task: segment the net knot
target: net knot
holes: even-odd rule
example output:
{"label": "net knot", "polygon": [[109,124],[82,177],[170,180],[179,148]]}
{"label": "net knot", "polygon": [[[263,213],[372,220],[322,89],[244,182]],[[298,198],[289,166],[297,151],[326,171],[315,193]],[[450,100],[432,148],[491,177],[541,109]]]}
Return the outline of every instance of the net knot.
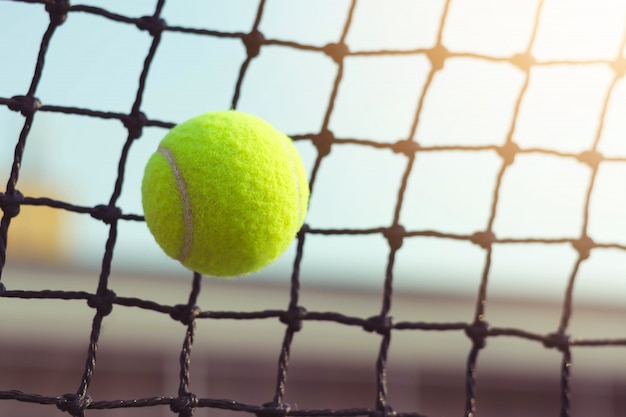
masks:
{"label": "net knot", "polygon": [[349,49],[347,45],[343,43],[329,43],[323,47],[322,51],[332,59],[336,64],[341,64],[345,56],[349,54]]}
{"label": "net knot", "polygon": [[471,339],[474,344],[480,348],[484,348],[486,345],[486,340],[488,335],[489,327],[489,323],[483,320],[479,320],[468,326],[465,330],[466,335]]}
{"label": "net knot", "polygon": [[305,223],[306,224],[303,224],[298,233],[297,236],[299,238],[303,237],[306,233],[308,233],[311,229],[309,225]]}
{"label": "net knot", "polygon": [[41,102],[37,98],[30,96],[26,96],[18,95],[11,98],[8,104],[9,109],[15,111],[19,111],[22,115],[26,117],[31,115],[41,108]]}
{"label": "net knot", "polygon": [[617,59],[617,60],[611,63],[611,66],[615,73],[615,77],[618,79],[623,78],[623,77],[626,72],[626,58],[621,56]]}
{"label": "net knot", "polygon": [[116,299],[116,293],[111,290],[107,290],[104,294],[101,295],[97,294],[93,295],[89,298],[87,303],[89,307],[96,309],[99,315],[103,316],[107,316],[111,313],[113,308],[113,304]]}
{"label": "net knot", "polygon": [[507,142],[506,144],[498,148],[497,152],[503,160],[506,166],[511,165],[514,161],[515,157],[520,150],[519,146],[513,142]]}
{"label": "net knot", "polygon": [[526,73],[530,70],[531,66],[535,64],[535,60],[533,56],[527,53],[514,54],[510,59],[511,63]]}
{"label": "net knot", "polygon": [[489,249],[494,242],[496,241],[496,237],[493,232],[489,231],[484,231],[482,232],[477,232],[473,234],[470,238],[471,242],[480,246],[484,249]]}
{"label": "net knot", "polygon": [[586,236],[582,236],[581,238],[572,242],[572,245],[577,252],[578,252],[581,259],[587,259],[590,255],[591,250],[595,245],[594,241],[590,237]]}
{"label": "net knot", "polygon": [[188,417],[192,416],[195,410],[198,406],[199,401],[197,396],[192,393],[187,393],[174,399],[170,404],[170,408],[173,412],[178,413],[180,417]]}
{"label": "net knot", "polygon": [[288,310],[284,312],[280,315],[280,320],[282,323],[287,325],[289,329],[295,332],[299,331],[303,328],[302,320],[306,317],[307,311],[304,307],[299,306],[293,307]]}
{"label": "net knot", "polygon": [[388,316],[382,316],[379,315],[368,318],[363,325],[363,329],[368,332],[375,332],[379,334],[384,336],[389,334],[393,326],[393,321],[392,317]]}
{"label": "net knot", "polygon": [[604,157],[601,153],[597,151],[590,150],[583,152],[577,156],[577,160],[587,165],[591,168],[595,170],[598,166],[604,159]]}
{"label": "net knot", "polygon": [[255,413],[257,417],[283,417],[287,415],[291,410],[291,405],[283,402],[279,403],[274,401],[263,404],[263,409]]}
{"label": "net knot", "polygon": [[4,193],[0,193],[0,207],[3,211],[5,216],[9,218],[15,218],[19,213],[21,204],[24,198],[23,194],[19,190],[14,190],[13,195],[8,195]]}
{"label": "net knot", "polygon": [[158,36],[165,28],[167,26],[165,20],[154,16],[143,16],[136,21],[136,26],[141,30],[146,30],[154,37]]}
{"label": "net knot", "polygon": [[433,71],[437,71],[442,69],[444,65],[445,61],[450,55],[449,51],[442,45],[438,44],[426,52],[426,54],[431,63],[432,69]]}
{"label": "net knot", "polygon": [[120,209],[118,207],[106,205],[98,205],[91,210],[90,215],[94,218],[102,221],[107,224],[111,224],[121,217],[122,214]]}
{"label": "net knot", "polygon": [[320,157],[327,156],[331,151],[331,147],[335,139],[334,134],[329,130],[326,129],[318,134],[311,137]]}
{"label": "net knot", "polygon": [[66,21],[68,11],[70,8],[70,4],[69,0],[53,0],[45,5],[45,10],[49,13],[50,21],[55,25],[59,25]]}
{"label": "net knot", "polygon": [[88,408],[92,401],[91,397],[87,395],[82,396],[75,394],[66,394],[60,397],[59,397],[56,404],[58,409],[62,411],[67,412],[73,416],[84,416],[84,410]]}
{"label": "net knot", "polygon": [[259,55],[262,44],[265,42],[265,38],[263,34],[259,31],[254,31],[244,35],[242,39],[246,49],[248,58],[253,58]]}
{"label": "net knot", "polygon": [[194,305],[181,304],[173,307],[170,313],[170,317],[176,321],[178,321],[185,325],[192,324],[196,317],[200,314],[201,310],[198,306]]}
{"label": "net knot", "polygon": [[383,231],[384,238],[385,237],[389,244],[391,249],[394,251],[398,250],[403,244],[403,239],[406,233],[406,231],[404,227],[400,225],[395,225]]}
{"label": "net knot", "polygon": [[416,152],[420,150],[420,145],[416,142],[407,138],[406,140],[402,140],[397,142],[393,144],[391,148],[393,152],[397,153],[401,153],[409,157],[413,156]]}
{"label": "net knot", "polygon": [[389,405],[385,405],[381,410],[376,410],[375,412],[371,413],[371,417],[393,417],[397,416],[397,412],[390,406]]}
{"label": "net knot", "polygon": [[138,112],[125,116],[122,120],[124,125],[127,129],[131,138],[136,139],[141,136],[143,127],[147,124],[147,116],[142,112]]}
{"label": "net knot", "polygon": [[570,340],[568,335],[561,333],[557,332],[549,334],[545,337],[543,341],[543,345],[547,348],[555,348],[560,351],[564,353],[568,349],[570,344]]}

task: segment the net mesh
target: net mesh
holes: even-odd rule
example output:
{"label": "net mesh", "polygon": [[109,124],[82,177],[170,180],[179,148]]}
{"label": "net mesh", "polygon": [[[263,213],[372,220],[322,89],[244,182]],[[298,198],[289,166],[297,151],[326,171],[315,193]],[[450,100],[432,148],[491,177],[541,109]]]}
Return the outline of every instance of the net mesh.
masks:
{"label": "net mesh", "polygon": [[[24,206],[45,206],[90,216],[108,226],[108,237],[96,291],[25,290],[0,286],[1,298],[29,299],[84,300],[95,311],[84,371],[76,392],[51,396],[3,388],[0,399],[48,405],[80,417],[90,410],[167,406],[181,416],[189,416],[200,407],[250,413],[266,417],[290,415],[307,416],[342,416],[373,415],[422,416],[419,411],[397,411],[389,401],[386,378],[388,354],[393,333],[412,331],[464,332],[471,342],[466,364],[464,416],[473,416],[481,400],[476,396],[478,357],[488,339],[503,336],[528,340],[560,352],[560,416],[570,416],[570,376],[573,350],[591,346],[626,346],[626,339],[609,337],[594,339],[575,338],[567,333],[572,313],[574,283],[581,267],[595,248],[611,248],[624,252],[626,245],[613,243],[597,243],[588,236],[589,207],[599,166],[605,161],[626,162],[626,158],[603,156],[598,147],[608,106],[617,84],[626,70],[626,59],[620,54],[613,60],[537,61],[531,54],[544,2],[538,2],[532,33],[525,52],[506,57],[450,52],[442,42],[450,1],[445,4],[434,46],[425,49],[350,51],[346,41],[359,0],[352,0],[341,36],[334,42],[321,47],[265,37],[259,29],[267,1],[259,1],[253,26],[247,34],[168,25],[160,16],[166,0],[159,0],[152,15],[137,18],[117,14],[102,8],[71,4],[65,0],[22,0],[33,8],[45,9],[49,16],[49,25],[43,36],[29,89],[22,95],[0,98],[0,105],[23,115],[23,127],[14,144],[14,156],[5,191],[0,197],[3,215],[0,227],[0,272],[5,265],[10,224]],[[232,108],[237,108],[248,70],[266,46],[275,45],[330,57],[337,68],[322,125],[318,132],[291,135],[295,141],[309,141],[318,152],[310,175],[313,197],[323,162],[336,148],[346,144],[388,151],[404,156],[407,162],[396,199],[393,220],[389,226],[374,228],[320,228],[306,224],[298,235],[295,260],[291,277],[290,298],[287,308],[252,312],[205,311],[196,307],[202,281],[200,274],[194,274],[188,300],[180,305],[165,305],[146,299],[118,296],[109,287],[113,254],[118,236],[118,226],[123,222],[143,222],[143,216],[124,212],[118,207],[131,145],[141,138],[145,127],[172,128],[174,123],[154,119],[142,112],[145,84],[164,32],[186,33],[201,37],[231,38],[243,42],[247,54],[240,67],[232,98]],[[128,114],[56,105],[38,100],[37,89],[44,71],[48,47],[66,20],[80,13],[95,15],[148,32],[153,39],[145,58],[133,106]],[[41,111],[119,120],[129,132],[121,153],[115,186],[107,205],[83,206],[47,197],[33,197],[20,193],[18,179],[33,122]],[[424,145],[415,140],[426,97],[436,76],[450,58],[460,58],[512,64],[523,73],[523,82],[515,103],[505,142],[501,145]],[[103,322],[116,306],[127,306],[170,316],[186,328],[180,358],[179,389],[176,395],[165,397],[93,400],[89,394]],[[345,326],[353,326],[380,335],[380,347],[375,363],[376,389],[371,408],[337,409],[297,409],[284,402],[290,354],[296,334],[310,321],[331,322]],[[249,319],[277,319],[284,324],[284,339],[280,348],[274,398],[265,404],[246,404],[237,401],[204,397],[190,389],[190,376],[193,372],[191,350],[198,320]],[[474,315],[464,322],[395,321],[390,317],[396,258],[404,243],[417,236],[471,242],[484,250],[484,266],[476,298]],[[493,230],[504,176],[519,156],[525,154],[543,154],[576,161],[591,169],[591,179],[585,192],[584,215],[579,236],[574,238],[498,238]],[[421,155],[443,151],[477,152],[486,150],[497,152],[501,160],[495,183],[487,228],[476,233],[460,234],[427,229],[410,231],[402,225],[401,216],[410,174],[418,166]],[[329,127],[343,78],[346,57],[396,56],[425,56],[430,64],[407,137],[393,142],[337,137]],[[565,152],[533,147],[521,148],[513,140],[522,101],[527,91],[531,71],[539,66],[584,65],[606,64],[613,71],[612,80],[605,92],[592,146],[581,152]],[[486,321],[487,291],[494,244],[555,244],[570,243],[577,253],[562,302],[560,322],[553,333],[539,334],[525,329],[490,326]],[[305,254],[305,242],[311,235],[384,236],[389,248],[380,313],[372,317],[354,317],[335,312],[308,311],[300,302],[300,266]],[[10,138],[3,138],[5,153]],[[620,51],[624,49],[625,35],[621,41]]]}

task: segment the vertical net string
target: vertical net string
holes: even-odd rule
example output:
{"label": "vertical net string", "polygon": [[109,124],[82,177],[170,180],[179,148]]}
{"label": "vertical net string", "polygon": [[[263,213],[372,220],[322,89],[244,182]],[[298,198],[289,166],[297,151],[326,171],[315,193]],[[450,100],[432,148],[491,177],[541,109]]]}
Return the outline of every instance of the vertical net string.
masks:
{"label": "vertical net string", "polygon": [[261,47],[265,41],[264,37],[258,29],[261,21],[265,5],[265,0],[260,0],[252,29],[247,35],[243,35],[242,40],[246,49],[247,55],[239,70],[239,74],[237,79],[231,104],[231,109],[236,109],[238,104],[244,79],[250,64],[260,53]]}
{"label": "vertical net string", "polygon": [[[41,103],[35,98],[35,93],[43,72],[45,57],[49,45],[53,35],[58,26],[63,23],[64,19],[56,19],[50,13],[50,21],[41,41],[35,68],[27,94],[23,96],[14,97],[8,105],[9,109],[20,112],[25,118],[17,143],[14,149],[13,160],[9,177],[6,186],[4,196],[11,198],[15,198],[20,199],[21,195],[16,189],[27,140],[34,120],[34,113],[41,107]],[[13,201],[8,204],[0,202],[2,205],[3,214],[0,223],[0,279],[1,279],[6,261],[6,253],[8,242],[8,230],[10,225],[11,219],[19,214],[19,201]]]}

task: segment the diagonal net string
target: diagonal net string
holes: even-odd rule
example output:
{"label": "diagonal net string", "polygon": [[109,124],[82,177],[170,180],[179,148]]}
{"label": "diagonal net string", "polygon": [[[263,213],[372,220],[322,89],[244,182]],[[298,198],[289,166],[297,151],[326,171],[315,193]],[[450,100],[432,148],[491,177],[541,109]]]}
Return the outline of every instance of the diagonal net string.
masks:
{"label": "diagonal net string", "polygon": [[[84,416],[86,410],[168,406],[178,415],[188,417],[198,408],[210,408],[250,413],[261,417],[304,416],[424,416],[417,410],[406,412],[395,411],[388,398],[387,361],[394,332],[414,331],[464,332],[471,342],[466,364],[464,416],[469,417],[476,415],[480,402],[476,389],[479,382],[479,354],[490,338],[506,336],[535,342],[561,353],[561,417],[570,417],[570,377],[574,347],[626,346],[626,338],[576,339],[567,334],[572,311],[573,291],[580,268],[594,248],[610,248],[626,251],[626,246],[614,243],[595,243],[587,234],[590,201],[600,163],[607,161],[626,162],[626,158],[605,157],[597,150],[610,99],[626,69],[626,59],[620,56],[611,61],[558,61],[536,62],[531,54],[544,2],[538,4],[529,41],[524,53],[505,58],[469,53],[454,53],[447,50],[442,40],[451,1],[445,3],[435,45],[428,49],[398,50],[350,51],[345,41],[359,0],[352,0],[339,40],[321,47],[265,37],[259,28],[267,2],[260,0],[250,32],[224,32],[169,25],[160,16],[166,0],[159,0],[152,15],[138,18],[120,15],[101,8],[82,5],[71,6],[67,0],[23,1],[31,7],[44,9],[49,15],[48,27],[43,35],[29,90],[23,95],[0,98],[0,105],[23,115],[23,127],[15,141],[13,161],[4,193],[0,194],[0,204],[3,214],[0,224],[0,278],[6,262],[7,237],[12,218],[17,217],[21,206],[44,206],[90,216],[108,225],[109,233],[105,246],[96,292],[10,289],[0,284],[0,297],[26,300],[37,299],[82,300],[95,310],[90,333],[84,371],[76,392],[49,396],[12,390],[0,391],[0,400],[26,402],[57,407],[73,416]],[[164,32],[184,33],[213,38],[239,39],[245,47],[246,57],[240,67],[232,98],[232,108],[237,108],[248,70],[267,45],[277,45],[329,57],[337,66],[325,115],[319,131],[291,136],[294,140],[311,142],[318,152],[310,176],[311,191],[315,194],[318,174],[334,148],[348,144],[388,151],[405,156],[406,160],[391,226],[366,229],[322,229],[305,225],[298,235],[292,272],[289,303],[286,308],[251,312],[202,310],[196,305],[200,291],[201,275],[193,274],[189,298],[185,304],[170,306],[145,299],[117,296],[108,285],[120,221],[143,222],[142,215],[123,212],[117,205],[125,182],[125,174],[132,145],[142,137],[144,127],[172,128],[173,123],[154,119],[142,112],[146,82]],[[88,14],[135,27],[153,37],[139,79],[134,104],[128,114],[43,103],[37,98],[37,90],[45,65],[48,47],[64,23],[78,13]],[[115,185],[108,204],[88,207],[44,197],[23,196],[19,189],[19,175],[32,126],[39,111],[121,121],[128,133],[119,160]],[[505,143],[500,146],[423,146],[414,139],[426,97],[436,75],[450,58],[463,57],[513,64],[523,72],[524,81],[517,98]],[[166,314],[185,327],[180,356],[179,389],[175,396],[125,399],[92,399],[89,394],[90,382],[96,368],[101,326],[115,306],[135,307],[158,314]],[[376,374],[376,394],[369,407],[349,409],[297,409],[284,401],[288,386],[288,368],[293,342],[308,321],[330,322],[355,327],[380,335],[378,355],[372,359]],[[469,242],[484,249],[484,264],[473,317],[464,322],[394,321],[390,314],[393,298],[394,270],[397,254],[406,240],[416,237],[435,237]],[[391,55],[425,55],[431,63],[408,136],[391,144],[363,139],[336,137],[329,127],[344,74],[344,58],[357,56],[370,57]],[[613,69],[614,76],[606,92],[593,146],[582,153],[570,153],[538,148],[521,149],[513,140],[522,101],[527,91],[531,70],[538,66],[563,65],[585,65],[603,62]],[[189,376],[193,373],[192,350],[197,320],[229,320],[277,319],[286,326],[278,358],[276,386],[273,398],[263,404],[245,404],[234,399],[208,398],[192,391]],[[420,155],[432,152],[451,151],[475,152],[493,150],[502,158],[495,183],[490,215],[486,229],[470,235],[427,230],[408,230],[399,222],[409,177],[419,162]],[[591,179],[586,193],[583,225],[578,238],[498,238],[493,230],[504,175],[520,154],[540,154],[575,160],[591,168]],[[490,326],[487,321],[487,291],[493,255],[492,246],[496,244],[516,243],[571,244],[578,254],[563,298],[561,318],[553,334],[540,334],[521,329]],[[308,235],[384,236],[389,247],[380,314],[369,318],[346,316],[337,312],[308,311],[300,302],[300,269]],[[625,33],[620,49],[626,45]]]}

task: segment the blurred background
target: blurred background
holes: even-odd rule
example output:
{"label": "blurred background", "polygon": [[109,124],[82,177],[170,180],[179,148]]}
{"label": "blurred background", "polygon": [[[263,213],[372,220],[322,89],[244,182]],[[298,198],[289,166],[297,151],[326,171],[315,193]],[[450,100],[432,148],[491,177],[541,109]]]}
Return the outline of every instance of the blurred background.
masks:
{"label": "blurred background", "polygon": [[[340,41],[345,26],[348,51],[328,127],[336,137],[388,144],[411,138],[434,151],[419,153],[408,179],[399,221],[409,231],[433,231],[463,237],[487,229],[502,159],[496,151],[509,137],[523,150],[503,175],[492,229],[499,240],[536,239],[533,243],[495,243],[490,266],[486,318],[490,324],[546,334],[557,330],[567,284],[579,254],[570,243],[584,231],[597,245],[577,272],[569,333],[580,338],[624,338],[626,310],[626,85],[615,63],[624,59],[626,2],[620,0],[392,1],[358,0],[348,26],[351,0],[266,0],[259,29],[266,38],[319,48]],[[137,93],[138,80],[153,37],[135,26],[84,12],[71,12],[54,35],[46,55],[43,75],[35,95],[43,104],[129,113]],[[17,187],[25,196],[54,198],[87,208],[107,203],[115,185],[120,154],[128,133],[120,121],[49,112],[37,112],[28,140]],[[0,387],[55,396],[74,391],[82,373],[93,312],[84,302],[0,299]],[[25,206],[10,226],[8,252],[2,282],[10,289],[96,291],[109,226],[88,216],[45,207]],[[148,76],[141,109],[149,119],[177,123],[204,112],[229,108],[246,50],[240,39],[164,31]],[[391,314],[396,321],[471,322],[485,262],[485,250],[465,239],[418,236],[406,238],[394,265],[394,296]],[[306,223],[313,229],[369,229],[391,226],[408,160],[402,153],[344,142],[323,159],[315,181]],[[286,401],[300,408],[373,407],[376,390],[374,367],[381,336],[338,324],[307,322],[294,339]],[[104,323],[96,372],[89,393],[95,399],[175,396],[183,329],[170,319],[118,305]],[[323,51],[282,45],[264,45],[246,72],[237,109],[263,117],[291,136],[320,133],[339,66]],[[192,360],[192,390],[200,395],[257,404],[270,401],[275,388],[276,366],[285,326],[278,321],[200,320]],[[312,311],[335,311],[349,316],[370,317],[379,313],[390,247],[382,234],[332,236],[308,234],[301,266],[301,305]],[[445,417],[461,415],[464,409],[465,365],[470,342],[463,332],[408,332],[395,332],[388,357],[389,400],[395,409]],[[531,341],[491,337],[479,360],[479,416],[555,416],[559,409],[560,354]],[[170,305],[187,302],[192,274],[162,253],[143,222],[120,221],[109,286],[119,295],[148,299]],[[42,37],[50,21],[43,4],[0,0],[0,98],[8,98],[28,92]],[[577,348],[574,352],[572,415],[619,416],[626,414],[626,350],[615,348]],[[261,272],[232,280],[204,279],[199,305],[204,310],[254,311],[286,308],[296,243],[278,261]],[[259,0],[167,1],[161,16],[169,25],[227,32],[249,33],[257,15]],[[140,185],[144,166],[167,129],[147,126],[131,148],[119,205],[124,213],[141,214]],[[24,117],[0,105],[0,180],[7,182]],[[154,14],[156,1],[73,1],[71,5],[91,5],[133,18]],[[430,81],[432,63],[427,53],[439,39],[451,55]],[[319,154],[311,139],[295,141],[310,175]],[[39,415],[43,406],[1,401],[0,412]],[[575,157],[593,149],[605,156],[596,172]],[[114,416],[155,415],[154,408],[90,412]],[[528,52],[536,61],[527,74],[509,58]],[[220,410],[198,409],[196,415],[229,414]],[[415,133],[411,130],[418,108],[421,112]],[[166,406],[157,415],[172,415]]]}

